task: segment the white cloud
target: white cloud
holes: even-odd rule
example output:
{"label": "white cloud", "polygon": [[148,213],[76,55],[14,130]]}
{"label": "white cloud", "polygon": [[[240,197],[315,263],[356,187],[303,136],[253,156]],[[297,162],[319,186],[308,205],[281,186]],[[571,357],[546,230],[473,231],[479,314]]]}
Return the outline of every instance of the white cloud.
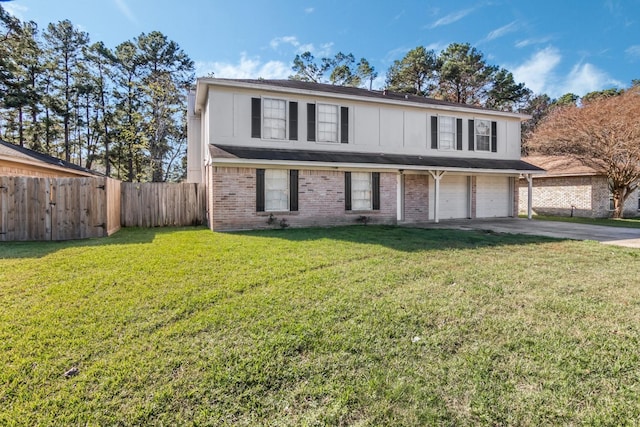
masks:
{"label": "white cloud", "polygon": [[581,96],[592,91],[600,90],[614,86],[619,87],[625,86],[622,83],[609,77],[604,71],[600,70],[593,65],[588,63],[576,64],[572,69],[566,78],[563,93],[571,92]]}
{"label": "white cloud", "polygon": [[517,41],[514,46],[517,48],[523,48],[531,45],[538,44],[543,44],[548,42],[552,39],[548,35],[547,37],[537,38],[533,38]]}
{"label": "white cloud", "polygon": [[285,36],[283,37],[277,37],[271,40],[270,43],[271,48],[276,49],[278,48],[280,44],[289,44],[295,47],[299,47],[300,43],[295,36]]}
{"label": "white cloud", "polygon": [[117,7],[124,16],[132,23],[137,25],[138,24],[138,20],[137,18],[131,10],[125,0],[114,0]]}
{"label": "white cloud", "polygon": [[321,44],[318,48],[312,43],[307,43],[303,44],[294,36],[284,36],[282,37],[276,37],[269,42],[270,47],[274,50],[284,44],[288,44],[296,48],[295,53],[300,54],[308,51],[316,57],[325,57],[330,55],[334,43],[332,42]]}
{"label": "white cloud", "polygon": [[558,50],[552,47],[548,47],[537,52],[523,64],[513,69],[514,78],[516,82],[524,82],[526,86],[534,92],[538,94],[546,92],[551,96],[548,92],[550,81],[554,80],[554,70],[560,62],[562,58]]}
{"label": "white cloud", "polygon": [[640,45],[633,45],[631,46],[625,50],[625,52],[629,58],[634,59],[639,59],[640,57]]}
{"label": "white cloud", "polygon": [[590,63],[579,63],[574,65],[567,75],[560,74],[557,69],[562,60],[562,56],[556,48],[548,47],[537,52],[521,65],[513,68],[513,74],[516,82],[522,82],[536,94],[547,93],[551,98],[556,98],[568,92],[581,96],[589,92],[612,87],[623,87],[624,85]]}
{"label": "white cloud", "polygon": [[24,15],[29,9],[25,6],[12,2],[3,2],[3,8],[11,15],[21,20],[21,21],[25,21]]}
{"label": "white cloud", "polygon": [[259,57],[250,58],[244,51],[241,55],[240,60],[236,63],[196,61],[196,76],[204,76],[214,72],[215,77],[222,78],[232,78],[243,79],[254,78],[277,79],[285,79],[292,73],[290,64],[279,61],[274,61],[262,62]]}
{"label": "white cloud", "polygon": [[314,12],[315,10],[315,8],[311,7],[307,7],[309,8],[305,8],[304,11],[306,14],[310,14]]}
{"label": "white cloud", "polygon": [[487,41],[493,40],[502,37],[507,34],[518,30],[519,26],[518,21],[514,21],[510,23],[494,30],[489,33],[485,39]]}
{"label": "white cloud", "polygon": [[439,19],[433,23],[428,26],[428,28],[432,29],[437,27],[451,24],[456,22],[462,19],[469,14],[475,9],[470,8],[451,13]]}

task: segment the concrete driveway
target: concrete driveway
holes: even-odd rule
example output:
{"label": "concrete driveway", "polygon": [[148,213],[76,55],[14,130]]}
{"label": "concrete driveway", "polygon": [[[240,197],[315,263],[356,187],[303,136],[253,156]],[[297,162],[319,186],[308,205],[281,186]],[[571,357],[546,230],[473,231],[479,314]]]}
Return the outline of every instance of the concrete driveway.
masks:
{"label": "concrete driveway", "polygon": [[542,236],[576,240],[594,240],[606,244],[636,248],[640,248],[640,228],[631,228],[613,227],[562,222],[523,219],[519,218],[503,218],[497,219],[455,220],[445,220],[437,224],[433,223],[424,224],[424,228],[450,228],[464,230],[489,230],[500,233],[521,234]]}

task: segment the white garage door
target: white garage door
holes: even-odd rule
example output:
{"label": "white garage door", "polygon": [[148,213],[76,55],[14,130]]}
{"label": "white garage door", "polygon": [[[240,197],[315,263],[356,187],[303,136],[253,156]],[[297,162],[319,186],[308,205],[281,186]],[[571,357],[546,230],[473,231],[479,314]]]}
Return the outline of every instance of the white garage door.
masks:
{"label": "white garage door", "polygon": [[505,217],[512,215],[510,207],[510,202],[512,199],[510,193],[510,178],[501,176],[478,176],[476,180],[476,218]]}
{"label": "white garage door", "polygon": [[[439,219],[468,218],[468,202],[469,198],[468,193],[467,177],[462,175],[445,175],[441,179],[439,188],[440,192],[439,199]],[[435,219],[434,205],[433,201],[435,197],[435,184],[433,179],[430,179],[430,219]]]}

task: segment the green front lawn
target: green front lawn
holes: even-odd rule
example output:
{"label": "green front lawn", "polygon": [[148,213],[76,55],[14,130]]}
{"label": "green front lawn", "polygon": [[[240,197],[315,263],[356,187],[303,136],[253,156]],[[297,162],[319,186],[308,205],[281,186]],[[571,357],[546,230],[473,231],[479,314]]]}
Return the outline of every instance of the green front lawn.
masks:
{"label": "green front lawn", "polygon": [[[124,229],[108,239],[73,242],[0,244],[0,425],[371,425],[626,425],[640,420],[640,250],[581,242],[489,233],[366,226],[330,229],[294,229],[228,234],[213,233],[205,229]],[[79,373],[66,379],[63,374],[75,365]]]}

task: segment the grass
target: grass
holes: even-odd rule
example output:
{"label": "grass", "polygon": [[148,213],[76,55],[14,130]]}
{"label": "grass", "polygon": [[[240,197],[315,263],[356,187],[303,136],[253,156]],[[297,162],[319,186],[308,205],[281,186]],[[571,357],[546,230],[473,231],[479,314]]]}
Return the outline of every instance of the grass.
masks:
{"label": "grass", "polygon": [[[573,217],[552,216],[534,215],[533,218],[537,220],[565,222],[595,225],[599,225],[615,227],[640,228],[640,217],[615,219],[611,218],[595,218]],[[526,215],[521,215],[521,217],[526,217]]]}
{"label": "grass", "polygon": [[[58,243],[11,243],[0,245],[0,425],[264,425],[277,426],[364,425],[626,425],[640,420],[640,250],[581,242],[477,232],[356,226],[331,229],[296,229],[226,234],[200,229],[124,229],[108,239]],[[66,379],[62,374],[75,365],[79,374]]]}

